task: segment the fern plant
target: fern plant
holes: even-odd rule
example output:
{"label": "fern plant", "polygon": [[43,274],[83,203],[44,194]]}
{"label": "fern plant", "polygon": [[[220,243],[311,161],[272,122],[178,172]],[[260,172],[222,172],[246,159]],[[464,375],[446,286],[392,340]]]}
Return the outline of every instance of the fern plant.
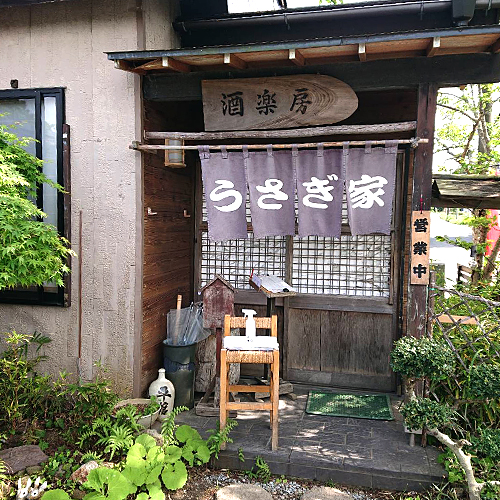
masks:
{"label": "fern plant", "polygon": [[175,419],[178,415],[184,411],[190,410],[184,406],[180,406],[173,409],[166,419],[163,421],[161,430],[164,440],[166,446],[170,445],[174,445],[178,444],[178,443],[175,437],[175,431],[178,426],[175,423]]}
{"label": "fern plant", "polygon": [[213,429],[209,430],[211,434],[207,440],[207,445],[211,453],[217,460],[222,446],[225,443],[231,443],[234,441],[229,437],[229,433],[239,424],[234,420],[228,419],[226,426],[221,431],[219,420],[217,423],[217,429]]}
{"label": "fern plant", "polygon": [[115,453],[119,451],[127,451],[132,446],[134,439],[134,432],[127,426],[118,424],[111,427],[109,430],[107,428],[107,434],[100,438],[97,442],[98,445],[105,446],[104,451],[106,453],[110,453],[110,460],[112,460]]}
{"label": "fern plant", "polygon": [[255,461],[255,465],[250,471],[246,471],[246,475],[251,479],[255,479],[264,483],[268,483],[271,477],[271,472],[269,466],[265,460],[261,456],[256,456]]}
{"label": "fern plant", "polygon": [[95,462],[99,463],[103,462],[102,455],[93,451],[90,451],[83,454],[80,459],[80,464],[84,464],[91,461],[95,461]]}

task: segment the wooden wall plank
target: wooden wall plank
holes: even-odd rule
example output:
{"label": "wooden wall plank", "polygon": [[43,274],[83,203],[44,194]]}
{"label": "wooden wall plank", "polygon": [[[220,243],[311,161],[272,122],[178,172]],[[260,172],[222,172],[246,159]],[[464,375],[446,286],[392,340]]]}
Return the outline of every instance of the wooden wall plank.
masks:
{"label": "wooden wall plank", "polygon": [[321,316],[321,371],[326,372],[346,373],[369,376],[373,374],[391,376],[391,370],[389,364],[389,354],[392,348],[394,336],[392,325],[392,315],[382,314],[371,314],[355,312],[340,312],[322,311]]}
{"label": "wooden wall plank", "polygon": [[[143,330],[141,348],[141,390],[145,390],[151,381],[157,377],[157,370],[163,365],[162,342],[166,336],[166,317],[169,310],[175,308],[177,294],[183,294],[183,307],[188,306],[193,297],[193,239],[194,231],[192,218],[184,218],[183,213],[184,209],[192,214],[194,198],[192,156],[186,155],[187,167],[182,169],[170,169],[163,166],[163,155],[144,155],[144,230],[143,243],[144,247],[143,292]],[[144,109],[146,130],[177,128],[176,117],[182,120],[183,115],[175,112],[177,103],[160,107],[145,100]],[[148,206],[155,215],[148,215]]]}
{"label": "wooden wall plank", "polygon": [[320,353],[321,349],[321,311],[297,309],[290,309],[288,323],[287,361],[289,369],[312,370],[320,371],[321,367],[320,363],[321,359]]}

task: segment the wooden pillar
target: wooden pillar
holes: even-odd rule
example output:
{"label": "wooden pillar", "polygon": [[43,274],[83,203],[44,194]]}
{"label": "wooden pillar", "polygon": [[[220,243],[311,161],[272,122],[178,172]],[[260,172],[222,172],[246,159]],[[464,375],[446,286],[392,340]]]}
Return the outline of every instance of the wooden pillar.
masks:
{"label": "wooden pillar", "polygon": [[[421,144],[417,147],[414,158],[412,201],[412,210],[430,210],[431,204],[433,143],[434,135],[437,94],[438,87],[434,84],[420,84],[418,92],[417,128],[417,137],[430,139],[427,144]],[[409,285],[408,304],[408,315],[407,334],[421,338],[425,333],[426,325],[427,285]],[[412,256],[408,255],[408,259]]]}

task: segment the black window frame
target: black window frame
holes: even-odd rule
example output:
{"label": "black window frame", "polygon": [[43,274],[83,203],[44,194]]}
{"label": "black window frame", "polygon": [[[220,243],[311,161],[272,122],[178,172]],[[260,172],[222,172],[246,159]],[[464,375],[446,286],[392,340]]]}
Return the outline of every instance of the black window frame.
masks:
{"label": "black window frame", "polygon": [[[14,89],[0,90],[0,100],[19,99],[35,99],[35,123],[36,157],[42,159],[42,99],[46,97],[56,97],[56,127],[57,159],[57,182],[64,187],[64,191],[69,191],[69,171],[66,171],[65,164],[69,164],[69,159],[64,158],[68,153],[68,135],[65,129],[65,89],[61,87],[54,87],[50,88],[22,89]],[[70,306],[69,298],[70,282],[68,275],[65,279],[65,287],[58,286],[56,292],[45,290],[43,286],[37,286],[36,290],[19,288],[0,291],[0,303],[55,306]],[[69,239],[69,222],[67,218],[68,210],[68,195],[58,191],[57,196],[57,229],[60,235]],[[37,189],[37,206],[43,211],[43,186],[39,185]]]}

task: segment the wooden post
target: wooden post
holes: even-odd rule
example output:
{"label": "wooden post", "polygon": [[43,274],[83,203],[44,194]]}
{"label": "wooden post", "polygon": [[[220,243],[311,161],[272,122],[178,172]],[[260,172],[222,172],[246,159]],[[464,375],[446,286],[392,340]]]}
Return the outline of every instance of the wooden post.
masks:
{"label": "wooden post", "polygon": [[[437,86],[433,84],[420,84],[418,92],[417,131],[417,137],[429,139],[428,143],[420,144],[416,150],[414,162],[413,174],[412,211],[429,211],[431,206],[432,174],[433,140],[437,97]],[[408,315],[407,334],[418,337],[424,336],[426,327],[427,285],[413,285],[409,284],[408,305]]]}

